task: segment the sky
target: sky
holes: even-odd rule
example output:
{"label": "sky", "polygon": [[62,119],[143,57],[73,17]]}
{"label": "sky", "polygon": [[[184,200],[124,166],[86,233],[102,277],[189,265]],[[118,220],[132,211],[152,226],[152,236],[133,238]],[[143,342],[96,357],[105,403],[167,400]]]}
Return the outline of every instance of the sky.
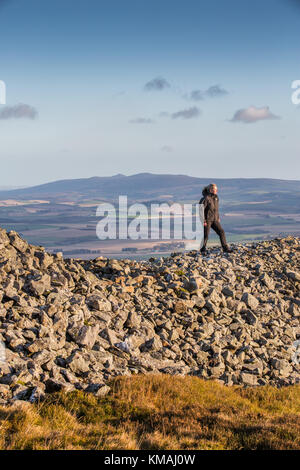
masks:
{"label": "sky", "polygon": [[6,84],[6,103],[0,104],[0,186],[29,186],[61,179],[108,176],[120,173],[127,175],[145,172],[179,174],[210,178],[261,178],[300,179],[299,105],[292,103],[292,82],[300,79],[300,0],[209,0],[151,0],[109,0],[0,0],[0,102],[2,82]]}

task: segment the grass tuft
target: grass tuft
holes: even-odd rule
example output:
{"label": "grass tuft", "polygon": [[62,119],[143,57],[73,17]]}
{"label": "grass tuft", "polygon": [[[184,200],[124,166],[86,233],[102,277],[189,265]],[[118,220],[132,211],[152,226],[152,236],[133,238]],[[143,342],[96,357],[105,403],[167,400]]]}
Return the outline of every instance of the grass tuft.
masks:
{"label": "grass tuft", "polygon": [[145,376],[117,377],[111,384],[111,392],[105,397],[101,398],[79,391],[66,394],[62,393],[50,395],[43,403],[18,407],[0,407],[0,449],[105,449],[109,450],[120,449],[183,450],[206,449],[240,449],[265,450],[300,449],[300,385],[278,389],[268,386],[256,388],[226,387],[215,381],[205,381],[196,377],[176,377],[164,375],[149,375]]}

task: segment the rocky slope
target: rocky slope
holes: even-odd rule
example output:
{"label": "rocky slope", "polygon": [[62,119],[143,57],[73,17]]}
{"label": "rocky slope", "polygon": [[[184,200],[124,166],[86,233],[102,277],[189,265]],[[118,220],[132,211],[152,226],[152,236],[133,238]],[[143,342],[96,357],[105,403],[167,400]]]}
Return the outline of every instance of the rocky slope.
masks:
{"label": "rocky slope", "polygon": [[36,401],[52,391],[81,389],[104,396],[109,389],[107,382],[116,375],[156,373],[191,375],[218,380],[225,384],[260,385],[268,384],[283,386],[300,382],[299,358],[300,318],[300,242],[298,238],[288,237],[265,242],[235,245],[233,254],[224,254],[217,248],[210,250],[209,256],[203,258],[198,252],[175,254],[168,258],[138,262],[130,260],[111,260],[100,257],[92,261],[64,260],[60,254],[50,256],[44,248],[30,245],[15,232],[0,230],[0,300],[0,342],[2,339],[2,356],[0,360],[0,403],[21,400]]}

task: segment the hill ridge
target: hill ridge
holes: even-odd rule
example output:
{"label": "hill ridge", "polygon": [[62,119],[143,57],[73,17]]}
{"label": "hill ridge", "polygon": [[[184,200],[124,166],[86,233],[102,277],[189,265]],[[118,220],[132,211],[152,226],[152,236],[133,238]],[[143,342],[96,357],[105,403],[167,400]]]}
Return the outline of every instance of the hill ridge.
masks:
{"label": "hill ridge", "polygon": [[37,199],[46,197],[52,200],[57,200],[63,196],[68,199],[95,197],[109,199],[117,199],[119,194],[127,194],[130,199],[141,198],[155,198],[163,194],[168,190],[175,199],[195,199],[202,192],[202,187],[213,181],[219,185],[221,193],[230,198],[240,200],[242,195],[248,191],[269,191],[282,192],[282,197],[286,198],[289,194],[300,194],[300,180],[285,180],[270,178],[204,178],[179,174],[165,174],[139,173],[131,175],[117,175],[101,177],[97,176],[87,178],[63,179],[29,187],[0,192],[0,199],[14,198],[25,199]]}

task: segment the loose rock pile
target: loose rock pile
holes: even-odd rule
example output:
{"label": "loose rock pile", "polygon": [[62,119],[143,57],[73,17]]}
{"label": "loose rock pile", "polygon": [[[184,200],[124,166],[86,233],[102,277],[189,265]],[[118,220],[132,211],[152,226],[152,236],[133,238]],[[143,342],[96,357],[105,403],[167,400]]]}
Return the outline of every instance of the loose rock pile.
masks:
{"label": "loose rock pile", "polygon": [[289,237],[256,243],[235,245],[233,254],[222,254],[219,248],[211,249],[208,257],[202,257],[198,252],[176,253],[167,258],[152,259],[148,261],[114,260],[99,257],[91,261],[68,259],[64,260],[60,254],[49,255],[44,248],[30,245],[15,232],[0,231],[0,340],[5,347],[0,356],[0,403],[22,400],[36,401],[43,398],[45,394],[62,390],[69,391],[77,389],[104,395],[109,391],[108,380],[117,375],[156,373],[191,375],[218,380],[224,384],[259,385],[269,384],[283,386],[300,382],[300,276],[299,269],[300,247],[299,238]]}

